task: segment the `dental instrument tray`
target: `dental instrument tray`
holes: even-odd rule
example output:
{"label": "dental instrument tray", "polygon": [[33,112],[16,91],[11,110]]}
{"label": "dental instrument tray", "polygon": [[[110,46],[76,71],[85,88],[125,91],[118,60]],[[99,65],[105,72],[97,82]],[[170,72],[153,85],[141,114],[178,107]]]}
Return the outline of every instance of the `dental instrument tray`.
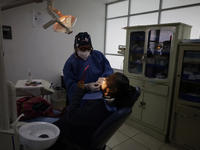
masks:
{"label": "dental instrument tray", "polygon": [[41,82],[33,81],[29,83],[30,82],[26,81],[25,86],[36,86],[42,84]]}
{"label": "dental instrument tray", "polygon": [[27,80],[18,80],[15,86],[16,90],[16,96],[28,96],[32,95],[36,96],[43,95],[50,95],[55,92],[54,91],[51,87],[51,82],[41,79],[34,79],[32,83],[31,81],[31,85],[27,86],[27,84],[26,86]]}

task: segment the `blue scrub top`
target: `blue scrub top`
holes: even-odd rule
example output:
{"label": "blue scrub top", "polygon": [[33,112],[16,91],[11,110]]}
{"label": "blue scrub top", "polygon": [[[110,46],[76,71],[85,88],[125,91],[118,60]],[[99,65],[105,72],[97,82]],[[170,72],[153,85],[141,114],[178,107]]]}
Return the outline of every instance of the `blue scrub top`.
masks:
{"label": "blue scrub top", "polygon": [[89,56],[87,60],[83,60],[79,58],[73,53],[66,62],[63,69],[64,80],[65,82],[67,92],[69,103],[72,99],[72,97],[77,87],[77,84],[82,78],[83,73],[85,68],[89,65],[89,67],[86,72],[85,77],[85,84],[97,81],[99,77],[108,77],[109,75],[114,73],[114,72],[105,56],[99,51],[95,50],[93,50],[92,54]]}

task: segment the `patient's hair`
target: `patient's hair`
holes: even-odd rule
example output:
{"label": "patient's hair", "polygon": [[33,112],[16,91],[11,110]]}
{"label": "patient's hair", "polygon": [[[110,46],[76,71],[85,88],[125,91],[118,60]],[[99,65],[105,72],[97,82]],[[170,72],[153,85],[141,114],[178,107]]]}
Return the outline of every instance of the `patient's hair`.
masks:
{"label": "patient's hair", "polygon": [[116,101],[116,104],[118,109],[124,107],[133,107],[129,105],[132,97],[136,90],[134,87],[129,84],[129,79],[123,74],[119,72],[116,72],[115,75],[116,75],[114,80],[115,84],[115,86],[118,90],[118,92],[117,92],[115,97]]}

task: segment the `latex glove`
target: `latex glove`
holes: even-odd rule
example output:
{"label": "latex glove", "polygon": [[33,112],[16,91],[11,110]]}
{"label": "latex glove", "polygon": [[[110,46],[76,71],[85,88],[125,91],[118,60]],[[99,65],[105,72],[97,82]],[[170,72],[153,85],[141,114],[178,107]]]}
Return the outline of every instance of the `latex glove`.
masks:
{"label": "latex glove", "polygon": [[101,85],[105,78],[103,77],[99,77],[97,81],[95,82]]}
{"label": "latex glove", "polygon": [[95,82],[90,82],[92,83],[85,84],[85,86],[84,86],[87,91],[90,91],[88,90],[93,91],[99,91],[100,89],[100,84]]}

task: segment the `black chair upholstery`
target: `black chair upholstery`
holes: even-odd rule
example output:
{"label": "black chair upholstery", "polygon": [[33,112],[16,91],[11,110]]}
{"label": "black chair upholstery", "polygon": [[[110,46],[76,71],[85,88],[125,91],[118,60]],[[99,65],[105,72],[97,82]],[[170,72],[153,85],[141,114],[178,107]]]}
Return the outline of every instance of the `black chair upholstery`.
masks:
{"label": "black chair upholstery", "polygon": [[92,137],[90,146],[89,150],[104,150],[106,146],[106,144],[113,135],[121,126],[129,116],[132,112],[132,107],[137,100],[141,93],[140,88],[138,87],[136,87],[136,92],[134,93],[130,103],[129,103],[128,107],[122,108],[118,110],[108,117],[98,128],[95,132]]}
{"label": "black chair upholstery", "polygon": [[98,128],[94,134],[93,134],[91,143],[90,148],[92,150],[102,150],[108,141],[118,129],[121,126],[131,113],[132,111],[132,109],[128,107],[120,109],[119,110],[115,112],[104,121]]}
{"label": "black chair upholstery", "polygon": [[127,106],[132,108],[135,103],[138,99],[141,93],[141,91],[139,87],[138,86],[134,87],[136,88],[136,92],[133,94],[131,99]]}

